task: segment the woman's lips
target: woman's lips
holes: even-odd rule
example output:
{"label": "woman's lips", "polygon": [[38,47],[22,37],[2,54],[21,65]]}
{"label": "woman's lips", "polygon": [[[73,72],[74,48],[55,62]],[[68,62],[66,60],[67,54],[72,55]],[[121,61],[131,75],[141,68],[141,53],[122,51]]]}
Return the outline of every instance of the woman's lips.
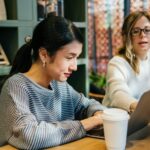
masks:
{"label": "woman's lips", "polygon": [[65,73],[65,75],[67,78],[71,76],[71,73]]}
{"label": "woman's lips", "polygon": [[144,46],[148,44],[149,43],[144,41],[142,42],[137,43],[142,46]]}

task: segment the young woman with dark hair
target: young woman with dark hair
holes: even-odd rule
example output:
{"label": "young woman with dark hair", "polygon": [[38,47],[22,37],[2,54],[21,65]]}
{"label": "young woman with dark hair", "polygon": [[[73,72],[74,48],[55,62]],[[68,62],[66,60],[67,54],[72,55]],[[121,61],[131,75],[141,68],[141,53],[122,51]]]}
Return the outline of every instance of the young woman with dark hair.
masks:
{"label": "young woman with dark hair", "polygon": [[86,98],[83,94],[79,93],[72,88],[66,81],[73,72],[77,70],[77,59],[82,51],[82,44],[83,40],[80,31],[74,24],[62,17],[50,15],[36,26],[33,33],[32,39],[20,48],[15,59],[10,73],[11,75],[5,82],[2,88],[0,99],[0,144],[10,144],[20,149],[40,149],[59,145],[82,138],[86,135],[86,132],[102,124],[101,115],[102,111],[105,107],[96,102],[95,100]]}

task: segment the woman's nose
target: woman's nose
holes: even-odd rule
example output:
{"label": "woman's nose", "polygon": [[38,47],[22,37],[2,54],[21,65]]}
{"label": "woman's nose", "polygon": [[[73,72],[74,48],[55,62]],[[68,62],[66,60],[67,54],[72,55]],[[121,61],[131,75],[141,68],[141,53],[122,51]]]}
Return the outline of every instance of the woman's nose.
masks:
{"label": "woman's nose", "polygon": [[71,70],[76,71],[77,69],[77,60],[75,60],[71,63],[70,68]]}

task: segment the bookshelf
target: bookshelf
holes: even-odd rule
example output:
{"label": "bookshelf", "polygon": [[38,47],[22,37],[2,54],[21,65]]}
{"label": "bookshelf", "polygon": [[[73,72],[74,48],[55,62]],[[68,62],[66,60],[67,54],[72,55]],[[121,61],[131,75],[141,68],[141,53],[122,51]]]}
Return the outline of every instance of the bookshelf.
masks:
{"label": "bookshelf", "polygon": [[[0,22],[0,44],[1,44],[10,63],[11,64],[19,47],[24,43],[24,39],[26,35],[31,35],[34,27],[37,23],[38,19],[37,15],[37,0],[4,0],[6,8],[7,16],[7,20],[2,21],[1,19]],[[88,93],[89,87],[88,78],[88,66],[87,59],[88,61],[87,54],[87,16],[86,18],[87,10],[87,1],[85,0],[63,0],[63,15],[68,19],[69,19],[75,23],[81,30],[84,36],[84,44],[83,51],[79,59],[78,60],[78,71],[74,72],[72,76],[73,77],[70,77],[68,81],[76,90],[85,94],[86,96]],[[1,77],[8,74],[11,67],[11,65],[9,66],[4,65],[0,65],[0,79],[2,78]]]}

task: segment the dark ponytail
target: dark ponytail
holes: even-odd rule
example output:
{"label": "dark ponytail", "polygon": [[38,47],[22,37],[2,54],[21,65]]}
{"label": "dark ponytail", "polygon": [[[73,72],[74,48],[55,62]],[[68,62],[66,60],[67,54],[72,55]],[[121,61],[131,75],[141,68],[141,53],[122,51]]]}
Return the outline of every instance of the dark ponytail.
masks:
{"label": "dark ponytail", "polygon": [[10,71],[9,75],[4,76],[1,80],[0,83],[0,92],[1,94],[1,90],[3,85],[8,78],[14,74],[18,73],[19,72],[23,72],[21,73],[27,72],[30,68],[32,64],[31,51],[31,47],[29,43],[25,44],[18,50],[18,51],[12,64],[12,67]]}
{"label": "dark ponytail", "polygon": [[32,60],[31,51],[32,50],[31,45],[30,43],[26,43],[28,44],[24,44],[18,51],[12,64],[12,69],[11,67],[10,75],[20,72],[22,73],[27,72],[30,68],[32,64]]}

